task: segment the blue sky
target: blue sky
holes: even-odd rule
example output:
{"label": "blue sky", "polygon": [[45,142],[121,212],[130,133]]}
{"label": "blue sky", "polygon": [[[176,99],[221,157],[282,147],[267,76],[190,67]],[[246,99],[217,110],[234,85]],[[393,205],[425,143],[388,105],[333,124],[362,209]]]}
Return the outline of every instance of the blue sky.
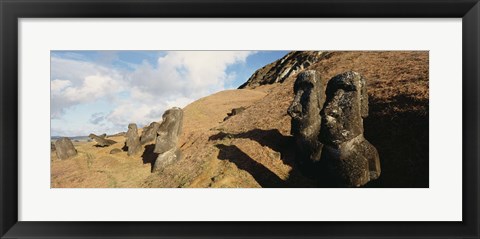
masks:
{"label": "blue sky", "polygon": [[82,136],[91,133],[101,134],[105,133],[109,134],[126,131],[128,123],[136,123],[140,128],[153,121],[160,121],[163,113],[166,109],[176,106],[181,108],[197,99],[225,89],[233,89],[244,83],[257,69],[284,56],[288,51],[128,51],[51,51],[51,135],[56,136]]}

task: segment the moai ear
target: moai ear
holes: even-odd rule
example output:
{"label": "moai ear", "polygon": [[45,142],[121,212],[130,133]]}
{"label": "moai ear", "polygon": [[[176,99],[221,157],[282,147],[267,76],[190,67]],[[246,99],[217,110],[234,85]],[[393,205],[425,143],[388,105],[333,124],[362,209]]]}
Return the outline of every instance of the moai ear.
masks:
{"label": "moai ear", "polygon": [[361,107],[361,116],[362,118],[366,118],[368,116],[369,106],[368,95],[367,90],[365,77],[361,76],[361,81],[360,79],[361,87],[360,92],[361,96],[360,105],[361,103],[360,109]]}

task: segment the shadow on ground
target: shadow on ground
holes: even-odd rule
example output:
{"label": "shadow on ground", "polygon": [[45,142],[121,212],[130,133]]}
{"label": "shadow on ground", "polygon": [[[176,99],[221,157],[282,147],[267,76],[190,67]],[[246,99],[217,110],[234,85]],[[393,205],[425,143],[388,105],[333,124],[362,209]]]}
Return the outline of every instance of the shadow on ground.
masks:
{"label": "shadow on ground", "polygon": [[268,147],[274,151],[280,153],[282,162],[289,165],[292,169],[287,180],[283,180],[263,165],[252,158],[235,145],[216,144],[215,146],[219,149],[218,159],[223,160],[227,160],[235,164],[238,168],[247,172],[263,187],[272,188],[300,188],[323,187],[319,183],[304,176],[296,165],[294,151],[293,137],[283,135],[276,129],[266,130],[254,129],[243,133],[235,134],[220,132],[218,134],[210,136],[209,141],[222,140],[226,138],[233,139],[249,139],[258,142],[260,145]]}
{"label": "shadow on ground", "polygon": [[151,173],[153,170],[153,168],[156,160],[158,156],[158,154],[154,152],[155,144],[147,144],[149,145],[145,145],[144,148],[143,153],[141,157],[143,162],[143,164],[150,164],[151,168]]}

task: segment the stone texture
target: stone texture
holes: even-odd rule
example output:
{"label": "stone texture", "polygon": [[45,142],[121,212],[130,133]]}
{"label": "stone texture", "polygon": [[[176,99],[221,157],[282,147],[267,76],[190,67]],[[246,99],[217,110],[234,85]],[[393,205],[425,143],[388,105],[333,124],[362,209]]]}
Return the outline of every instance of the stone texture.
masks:
{"label": "stone texture", "polygon": [[179,135],[181,131],[183,120],[183,110],[179,108],[175,107],[165,111],[162,117],[162,122],[159,127],[157,133],[156,143],[155,147],[154,152],[160,154],[165,152],[176,146],[178,139]]}
{"label": "stone texture", "polygon": [[363,118],[368,116],[368,98],[365,79],[359,74],[353,71],[349,71],[336,76],[329,81],[327,86],[326,93],[327,98],[323,110],[321,111],[322,123],[319,138],[324,145],[322,155],[322,160],[324,160],[333,177],[343,186],[357,187],[365,184],[371,180],[377,179],[381,174],[379,156],[377,150],[363,137]]}
{"label": "stone texture", "polygon": [[157,133],[156,142],[154,152],[158,154],[156,161],[152,170],[154,172],[158,172],[163,170],[166,166],[171,164],[180,159],[180,152],[176,145],[182,128],[183,120],[183,110],[179,108],[175,107],[168,110],[163,114],[162,118],[162,122],[159,127]]}
{"label": "stone texture", "polygon": [[101,136],[98,136],[92,133],[88,136],[97,143],[97,146],[104,147],[106,147],[114,144],[117,143],[116,141],[108,139],[105,138],[106,134],[102,134]]}
{"label": "stone texture", "polygon": [[110,153],[111,154],[115,154],[123,152],[122,151],[122,150],[118,148],[115,148],[111,150]]}
{"label": "stone texture", "polygon": [[245,110],[247,108],[243,107],[238,107],[240,108],[236,108],[232,109],[230,113],[227,113],[227,117],[225,117],[223,121],[225,121],[234,116],[239,114]]}
{"label": "stone texture", "polygon": [[158,172],[162,171],[165,167],[171,164],[172,164],[181,158],[180,151],[180,150],[175,147],[161,154],[159,154],[156,160],[152,170],[154,172]]}
{"label": "stone texture", "polygon": [[128,130],[126,134],[126,140],[125,144],[128,149],[127,154],[130,156],[135,154],[139,152],[141,148],[140,140],[139,138],[137,126],[135,123],[130,123],[128,126]]}
{"label": "stone texture", "polygon": [[311,65],[318,62],[323,59],[324,59],[330,55],[330,52],[310,51],[292,51],[280,59],[274,62],[259,69],[243,84],[238,88],[241,89],[248,88],[252,89],[262,85],[278,83],[282,83],[289,77],[293,75],[302,71]]}
{"label": "stone texture", "polygon": [[318,137],[321,129],[321,119],[320,112],[325,101],[325,90],[326,86],[325,82],[316,71],[310,70],[299,73],[294,84],[294,99],[287,111],[291,118],[291,134],[294,136],[297,150],[297,153],[301,155],[299,158],[301,163],[313,163],[320,160],[323,146]]}
{"label": "stone texture", "polygon": [[141,134],[140,138],[140,142],[142,145],[155,140],[157,135],[158,127],[159,129],[160,124],[156,122],[152,122],[151,124],[143,128],[142,134]]}
{"label": "stone texture", "polygon": [[67,159],[76,155],[77,155],[77,150],[75,149],[73,144],[69,138],[64,137],[59,139],[55,142],[55,148],[58,159],[62,160]]}

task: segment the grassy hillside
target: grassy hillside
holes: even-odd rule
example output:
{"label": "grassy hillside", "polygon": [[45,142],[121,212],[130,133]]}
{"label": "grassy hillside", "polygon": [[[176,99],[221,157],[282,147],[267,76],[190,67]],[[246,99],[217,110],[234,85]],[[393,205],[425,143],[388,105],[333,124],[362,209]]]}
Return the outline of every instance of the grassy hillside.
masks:
{"label": "grassy hillside", "polygon": [[[304,177],[295,164],[294,144],[290,132],[290,118],[286,112],[293,98],[293,85],[296,75],[292,75],[282,83],[254,86],[246,89],[223,91],[196,101],[184,108],[184,126],[178,145],[182,153],[182,159],[158,174],[150,174],[149,170],[156,156],[153,152],[153,143],[146,145],[142,154],[135,157],[128,157],[125,152],[113,155],[106,154],[113,146],[122,147],[124,141],[123,137],[118,137],[119,144],[106,148],[96,148],[86,142],[77,149],[83,152],[71,160],[59,161],[52,159],[52,187],[319,187],[326,186],[328,182],[316,182]],[[428,52],[396,52],[334,52],[324,56],[322,60],[307,67],[319,71],[326,80],[340,73],[350,70],[357,71],[367,78],[370,111],[369,116],[364,120],[365,136],[378,150],[382,166],[382,174],[379,179],[368,184],[367,187],[428,187],[429,127],[428,121],[429,75]],[[224,121],[223,120],[232,109],[241,106],[246,107],[245,111]],[[93,160],[87,155],[93,155]]]}

